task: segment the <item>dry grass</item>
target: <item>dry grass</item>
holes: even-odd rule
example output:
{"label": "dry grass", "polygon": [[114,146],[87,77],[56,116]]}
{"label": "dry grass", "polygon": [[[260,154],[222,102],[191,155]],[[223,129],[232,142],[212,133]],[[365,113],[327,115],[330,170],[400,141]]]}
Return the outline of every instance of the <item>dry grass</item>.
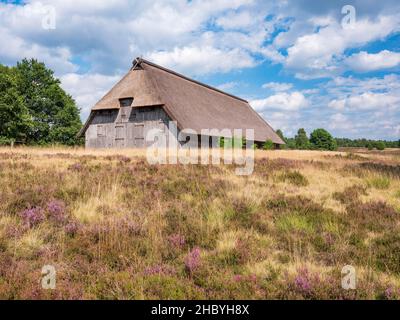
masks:
{"label": "dry grass", "polygon": [[[145,150],[95,150],[51,148],[0,148],[0,294],[0,298],[11,299],[33,298],[74,299],[267,299],[362,299],[399,298],[400,291],[400,156],[398,151],[370,152],[362,150],[358,153],[303,151],[256,151],[254,173],[250,176],[236,176],[233,166],[151,165],[145,162]],[[55,290],[44,290],[40,288],[41,268],[49,263],[57,269],[57,286]],[[357,290],[348,291],[341,289],[341,268],[350,263],[357,271]]]}

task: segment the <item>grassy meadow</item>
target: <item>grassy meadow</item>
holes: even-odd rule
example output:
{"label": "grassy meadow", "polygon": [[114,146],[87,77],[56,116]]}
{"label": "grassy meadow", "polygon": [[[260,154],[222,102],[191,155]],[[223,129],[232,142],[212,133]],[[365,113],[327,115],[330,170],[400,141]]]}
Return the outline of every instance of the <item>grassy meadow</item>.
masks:
{"label": "grassy meadow", "polygon": [[[6,299],[400,299],[400,151],[369,152],[364,150],[350,150],[346,152],[291,151],[256,151],[255,170],[251,176],[236,176],[234,166],[148,165],[143,151],[126,150],[96,150],[49,148],[0,148],[0,298]],[[341,270],[347,264],[356,269],[357,290],[343,290]],[[43,265],[53,265],[57,273],[55,290],[46,290],[41,287]]]}

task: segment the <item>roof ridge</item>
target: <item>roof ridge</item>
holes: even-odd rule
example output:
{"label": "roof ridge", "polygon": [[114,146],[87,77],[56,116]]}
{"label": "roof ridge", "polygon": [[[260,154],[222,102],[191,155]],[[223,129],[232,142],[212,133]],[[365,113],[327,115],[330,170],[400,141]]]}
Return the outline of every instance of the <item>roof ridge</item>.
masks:
{"label": "roof ridge", "polygon": [[220,93],[231,97],[238,100],[248,103],[248,101],[244,99],[216,88],[204,83],[190,78],[184,75],[167,68],[164,67],[142,58],[138,57],[134,60],[132,70],[138,66],[142,63],[144,63],[172,74],[179,77],[202,86]]}

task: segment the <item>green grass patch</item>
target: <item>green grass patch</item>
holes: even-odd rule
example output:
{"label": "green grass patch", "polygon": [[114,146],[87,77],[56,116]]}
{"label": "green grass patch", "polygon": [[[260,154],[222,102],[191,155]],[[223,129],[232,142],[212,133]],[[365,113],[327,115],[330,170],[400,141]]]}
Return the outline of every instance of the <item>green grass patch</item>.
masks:
{"label": "green grass patch", "polygon": [[306,216],[302,216],[297,214],[288,214],[280,217],[276,220],[276,226],[280,231],[285,232],[289,232],[298,231],[302,232],[311,233],[315,230],[313,225]]}
{"label": "green grass patch", "polygon": [[323,222],[322,226],[323,230],[332,234],[336,234],[336,235],[340,234],[340,224],[336,221],[332,219],[327,219],[327,220]]}
{"label": "green grass patch", "polygon": [[389,178],[385,177],[374,177],[376,178],[371,178],[367,180],[367,183],[369,187],[373,187],[373,188],[381,190],[385,190],[389,188],[391,182]]}

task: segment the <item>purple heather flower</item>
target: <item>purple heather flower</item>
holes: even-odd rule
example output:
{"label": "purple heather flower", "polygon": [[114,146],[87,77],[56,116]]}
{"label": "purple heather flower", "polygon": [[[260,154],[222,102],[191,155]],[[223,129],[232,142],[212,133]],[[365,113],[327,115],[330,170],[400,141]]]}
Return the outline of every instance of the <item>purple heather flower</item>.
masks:
{"label": "purple heather flower", "polygon": [[295,278],[295,283],[298,289],[300,289],[300,291],[307,292],[311,289],[311,286],[309,281],[306,277],[299,275]]}
{"label": "purple heather flower", "polygon": [[385,291],[385,293],[384,294],[386,299],[389,300],[393,299],[393,291],[392,287],[388,287]]}
{"label": "purple heather flower", "polygon": [[257,282],[257,276],[254,274],[250,274],[252,275],[235,275],[234,274],[233,279],[235,282],[239,282],[243,281],[255,283]]}
{"label": "purple heather flower", "polygon": [[240,282],[242,280],[242,276],[240,275],[234,275],[233,280],[236,282]]}
{"label": "purple heather flower", "polygon": [[65,220],[65,205],[63,201],[59,200],[51,200],[47,205],[47,209],[51,218],[56,222],[59,223],[63,223]]}
{"label": "purple heather flower", "polygon": [[81,171],[83,169],[83,165],[80,163],[76,163],[74,164],[69,166],[68,169],[72,171]]}
{"label": "purple heather flower", "polygon": [[189,252],[185,259],[185,265],[187,270],[191,273],[200,266],[200,255],[201,253],[200,248],[196,247],[191,251]]}
{"label": "purple heather flower", "polygon": [[312,288],[310,277],[307,269],[301,269],[295,279],[295,283],[296,287],[300,292],[304,294],[308,294],[311,292]]}
{"label": "purple heather flower", "polygon": [[132,160],[130,158],[122,155],[118,156],[119,161],[122,163],[128,163]]}
{"label": "purple heather flower", "polygon": [[20,215],[21,217],[28,226],[29,227],[35,226],[36,225],[42,222],[45,218],[45,216],[42,208],[40,207],[32,207],[34,208],[27,209],[21,212]]}
{"label": "purple heather flower", "polygon": [[65,232],[70,235],[75,235],[78,230],[79,226],[77,225],[79,224],[73,221],[69,222],[65,227]]}
{"label": "purple heather flower", "polygon": [[176,248],[180,248],[184,246],[185,244],[185,237],[179,234],[173,234],[168,237],[168,241],[170,242],[172,246]]}
{"label": "purple heather flower", "polygon": [[173,267],[166,265],[154,265],[156,266],[149,267],[145,269],[144,274],[148,276],[149,275],[156,275],[154,274],[163,275],[171,275],[175,274],[175,270]]}
{"label": "purple heather flower", "polygon": [[257,281],[257,276],[254,274],[252,274],[248,277],[249,281],[256,283]]}

